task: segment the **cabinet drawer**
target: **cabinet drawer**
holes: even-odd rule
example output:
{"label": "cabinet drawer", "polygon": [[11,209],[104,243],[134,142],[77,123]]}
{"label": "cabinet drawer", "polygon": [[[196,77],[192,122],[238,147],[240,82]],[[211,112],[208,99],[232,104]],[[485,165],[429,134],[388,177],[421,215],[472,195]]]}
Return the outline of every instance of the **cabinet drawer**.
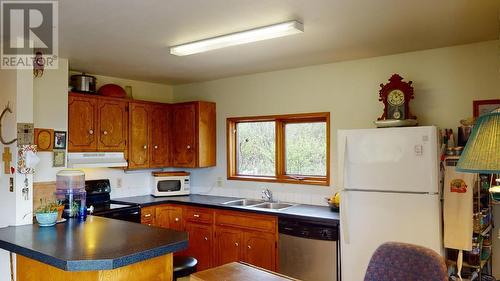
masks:
{"label": "cabinet drawer", "polygon": [[144,224],[153,224],[154,221],[155,211],[154,207],[144,207],[146,208],[141,208],[141,223]]}
{"label": "cabinet drawer", "polygon": [[276,232],[277,225],[277,221],[276,217],[272,216],[264,215],[248,214],[244,214],[240,212],[224,211],[216,211],[215,216],[215,221],[216,225],[229,226],[262,231],[274,233]]}
{"label": "cabinet drawer", "polygon": [[204,223],[213,223],[213,211],[209,209],[187,207],[185,215],[185,219],[188,221]]}

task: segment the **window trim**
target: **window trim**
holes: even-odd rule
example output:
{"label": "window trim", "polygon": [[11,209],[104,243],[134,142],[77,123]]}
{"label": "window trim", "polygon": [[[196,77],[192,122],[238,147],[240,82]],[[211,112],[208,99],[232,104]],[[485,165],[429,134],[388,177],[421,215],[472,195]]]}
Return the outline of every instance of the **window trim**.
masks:
{"label": "window trim", "polygon": [[[274,182],[296,184],[330,186],[330,112],[319,112],[317,113],[289,114],[283,115],[251,116],[253,117],[235,117],[227,118],[226,123],[227,157],[227,180],[233,180],[267,182]],[[285,152],[285,125],[292,123],[309,123],[312,122],[326,122],[326,176],[295,176],[286,174]],[[276,122],[275,137],[276,148],[275,151],[275,166],[276,176],[266,176],[244,175],[237,174],[236,141],[236,127],[237,123],[248,122],[258,122],[271,121]]]}

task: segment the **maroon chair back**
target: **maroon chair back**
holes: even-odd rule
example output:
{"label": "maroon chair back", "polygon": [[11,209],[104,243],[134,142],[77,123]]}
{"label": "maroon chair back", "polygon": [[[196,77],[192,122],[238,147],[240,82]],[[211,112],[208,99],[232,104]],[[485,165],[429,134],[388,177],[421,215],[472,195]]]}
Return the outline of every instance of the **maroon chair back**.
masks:
{"label": "maroon chair back", "polygon": [[368,266],[364,281],[444,281],[448,280],[447,274],[447,270],[444,258],[439,255],[433,250],[420,246],[410,244],[394,242],[388,242],[380,246],[373,255]]}

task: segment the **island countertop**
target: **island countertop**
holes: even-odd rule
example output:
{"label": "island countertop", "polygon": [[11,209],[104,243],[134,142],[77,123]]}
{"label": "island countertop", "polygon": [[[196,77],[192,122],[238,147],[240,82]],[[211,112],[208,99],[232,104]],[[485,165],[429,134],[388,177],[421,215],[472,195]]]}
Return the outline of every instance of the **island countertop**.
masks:
{"label": "island countertop", "polygon": [[180,251],[188,247],[187,233],[171,230],[146,226],[140,224],[110,219],[101,217],[89,216],[85,222],[81,222],[75,219],[70,219],[66,222],[52,227],[41,227],[37,224],[20,226],[12,226],[0,229],[0,248],[67,271],[85,271],[108,270],[114,269],[174,252]]}

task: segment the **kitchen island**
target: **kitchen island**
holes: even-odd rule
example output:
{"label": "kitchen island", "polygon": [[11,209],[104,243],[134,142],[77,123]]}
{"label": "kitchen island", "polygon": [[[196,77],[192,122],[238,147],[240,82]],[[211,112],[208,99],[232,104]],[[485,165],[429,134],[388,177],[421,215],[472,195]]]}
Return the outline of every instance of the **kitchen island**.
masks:
{"label": "kitchen island", "polygon": [[99,217],[89,216],[85,222],[72,219],[52,227],[40,227],[38,224],[8,227],[0,229],[0,248],[17,254],[16,268],[18,281],[45,280],[97,280],[101,281],[114,280],[172,280],[172,253],[187,248],[187,233],[172,230],[150,227],[138,224]]}

